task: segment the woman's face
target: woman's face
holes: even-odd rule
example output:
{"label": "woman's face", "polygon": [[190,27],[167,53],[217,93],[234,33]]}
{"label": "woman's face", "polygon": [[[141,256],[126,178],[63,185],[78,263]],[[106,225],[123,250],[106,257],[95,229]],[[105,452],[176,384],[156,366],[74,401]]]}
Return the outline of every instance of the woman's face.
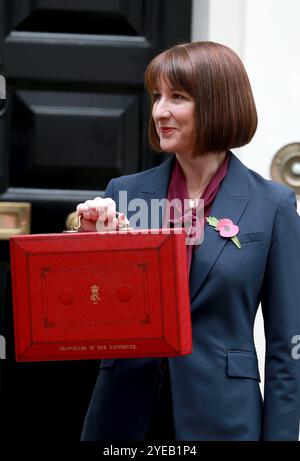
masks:
{"label": "woman's face", "polygon": [[189,155],[193,153],[195,134],[195,102],[192,96],[184,91],[172,88],[167,81],[162,79],[159,88],[154,91],[154,102],[152,112],[153,119],[155,124],[157,133],[160,140],[160,146],[163,151]]}

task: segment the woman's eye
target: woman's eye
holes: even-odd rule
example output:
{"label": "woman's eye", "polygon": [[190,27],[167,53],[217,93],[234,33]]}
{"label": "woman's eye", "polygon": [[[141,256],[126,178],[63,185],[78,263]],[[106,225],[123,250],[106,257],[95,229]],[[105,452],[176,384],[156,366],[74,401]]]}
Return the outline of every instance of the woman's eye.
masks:
{"label": "woman's eye", "polygon": [[153,93],[153,101],[156,101],[160,99],[161,95],[158,93]]}
{"label": "woman's eye", "polygon": [[183,94],[175,93],[173,97],[175,98],[173,99],[176,99],[181,100],[179,99],[184,99],[186,98],[182,95]]}

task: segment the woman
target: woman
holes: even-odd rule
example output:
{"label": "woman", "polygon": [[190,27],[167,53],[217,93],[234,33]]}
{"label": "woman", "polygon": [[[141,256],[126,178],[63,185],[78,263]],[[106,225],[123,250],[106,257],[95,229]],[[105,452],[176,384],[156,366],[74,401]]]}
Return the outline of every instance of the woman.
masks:
{"label": "woman", "polygon": [[[104,199],[98,198],[78,205],[77,211],[82,217],[82,231],[116,227],[128,218],[123,215],[116,215],[119,205],[118,191],[127,190],[128,199],[143,198],[149,202],[153,198],[204,199],[204,216],[231,220],[230,227],[236,230],[240,248],[229,238],[224,238],[208,221],[205,226],[203,244],[188,248],[190,267],[190,289],[193,335],[193,353],[187,356],[165,359],[122,359],[102,361],[99,376],[84,424],[82,440],[250,440],[297,440],[299,425],[300,361],[292,357],[292,338],[300,332],[300,286],[298,278],[300,256],[300,219],[297,213],[294,193],[289,188],[266,180],[243,165],[229,149],[249,143],[256,131],[257,121],[256,109],[246,71],[237,55],[225,46],[210,41],[177,45],[155,57],[146,70],[145,81],[152,100],[152,114],[149,127],[150,142],[155,150],[173,153],[162,165],[138,174],[118,178],[109,182]],[[260,379],[253,336],[254,319],[261,301],[263,311],[266,341],[264,402],[259,387]]]}

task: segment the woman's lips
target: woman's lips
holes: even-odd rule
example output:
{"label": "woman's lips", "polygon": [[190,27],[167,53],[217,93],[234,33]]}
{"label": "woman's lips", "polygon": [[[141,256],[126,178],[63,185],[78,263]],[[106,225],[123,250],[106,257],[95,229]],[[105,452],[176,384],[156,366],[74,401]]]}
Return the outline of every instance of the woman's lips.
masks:
{"label": "woman's lips", "polygon": [[163,134],[169,134],[176,130],[174,127],[160,127],[159,130],[160,133]]}

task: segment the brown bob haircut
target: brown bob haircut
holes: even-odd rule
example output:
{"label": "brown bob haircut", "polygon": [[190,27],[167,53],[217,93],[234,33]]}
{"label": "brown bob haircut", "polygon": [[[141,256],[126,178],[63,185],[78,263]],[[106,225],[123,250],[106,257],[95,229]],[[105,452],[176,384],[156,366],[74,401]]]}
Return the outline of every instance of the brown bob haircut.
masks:
{"label": "brown bob haircut", "polygon": [[[178,44],[156,56],[149,64],[145,73],[145,85],[151,97],[151,110],[154,102],[153,92],[159,90],[161,80],[165,79],[172,88],[185,91],[195,99],[195,109],[196,113],[194,155],[202,155],[212,152],[219,153],[228,149],[239,147],[249,143],[254,135],[257,127],[257,112],[248,76],[242,62],[236,53],[226,46],[212,42],[195,42]],[[152,116],[150,116],[149,125],[149,138],[152,148],[156,151],[161,152],[159,139]]]}

